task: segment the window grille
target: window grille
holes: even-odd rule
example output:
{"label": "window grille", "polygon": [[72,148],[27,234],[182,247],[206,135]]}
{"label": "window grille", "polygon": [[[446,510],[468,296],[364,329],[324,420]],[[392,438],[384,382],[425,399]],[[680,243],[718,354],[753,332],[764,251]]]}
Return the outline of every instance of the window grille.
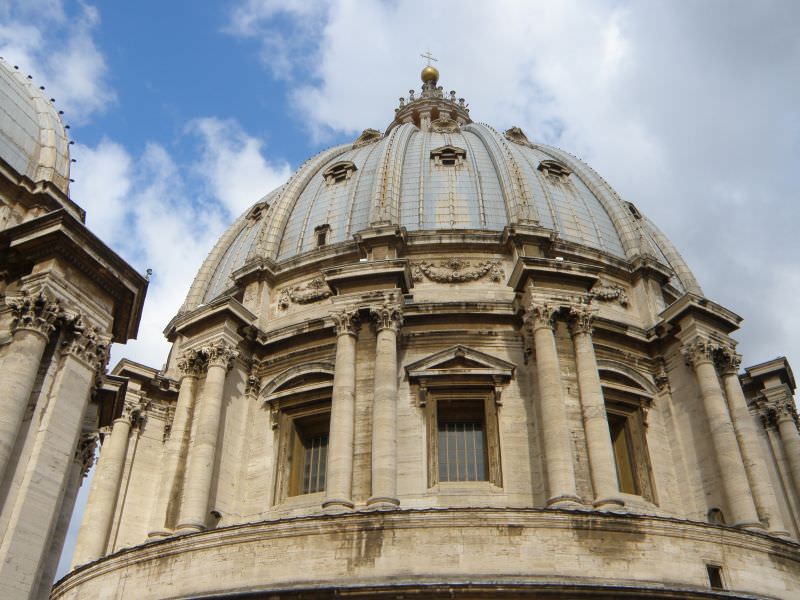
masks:
{"label": "window grille", "polygon": [[458,481],[488,481],[486,454],[486,435],[482,402],[448,401],[440,401],[439,406],[438,424],[439,482]]}
{"label": "window grille", "polygon": [[325,434],[301,440],[304,448],[302,494],[314,493],[325,490],[326,469],[328,442],[328,434]]}

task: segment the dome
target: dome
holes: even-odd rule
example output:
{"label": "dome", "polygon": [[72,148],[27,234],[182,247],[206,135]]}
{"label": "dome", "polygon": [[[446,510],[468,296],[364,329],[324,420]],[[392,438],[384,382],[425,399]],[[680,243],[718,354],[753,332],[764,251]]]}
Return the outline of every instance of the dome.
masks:
{"label": "dome", "polygon": [[36,182],[50,182],[63,192],[68,194],[70,161],[67,135],[59,114],[53,104],[33,82],[19,70],[0,59],[0,155],[18,173]]}
{"label": "dome", "polygon": [[200,270],[185,305],[165,330],[173,346],[162,370],[124,360],[114,368],[104,391],[118,399],[113,426],[103,442],[73,559],[74,570],[55,586],[53,600],[131,596],[139,598],[457,598],[631,598],[788,597],[800,587],[800,512],[800,434],[793,400],[794,380],[784,359],[749,367],[743,377],[733,337],[741,318],[702,295],[688,268],[660,231],[583,162],[559,149],[531,141],[518,126],[501,131],[472,121],[465,101],[426,80],[420,93],[403,98],[385,132],[366,130],[354,142],[326,150],[303,164],[287,183],[252,206],[223,235]]}
{"label": "dome", "polygon": [[454,91],[447,98],[434,83],[426,82],[421,95],[403,99],[386,134],[367,129],[355,142],[331,148],[306,161],[283,186],[264,197],[229,228],[203,266],[184,307],[189,309],[212,300],[232,286],[231,274],[253,259],[267,259],[280,264],[319,249],[318,231],[325,229],[325,247],[352,243],[354,236],[378,223],[402,226],[407,232],[462,231],[502,232],[518,223],[533,226],[566,244],[579,246],[612,261],[633,261],[649,256],[669,271],[671,285],[679,292],[701,292],[697,282],[673,245],[634,205],[623,200],[590,166],[563,150],[529,140],[521,129],[513,126],[502,134],[489,125],[472,122],[463,100],[456,100]]}

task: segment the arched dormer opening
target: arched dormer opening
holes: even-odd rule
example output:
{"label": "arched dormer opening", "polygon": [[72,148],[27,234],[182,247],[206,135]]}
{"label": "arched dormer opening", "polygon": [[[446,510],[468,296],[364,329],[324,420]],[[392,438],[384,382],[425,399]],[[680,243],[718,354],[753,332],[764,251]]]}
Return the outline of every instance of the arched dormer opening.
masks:
{"label": "arched dormer opening", "polygon": [[466,157],[466,150],[452,145],[445,145],[431,150],[430,157],[436,166],[448,167],[449,166],[459,166],[463,164]]}
{"label": "arched dormer opening", "polygon": [[352,175],[357,169],[356,165],[351,161],[340,161],[327,168],[322,174],[327,184],[332,185],[344,182],[350,179]]}
{"label": "arched dormer opening", "polygon": [[620,492],[638,496],[654,504],[657,502],[647,441],[647,416],[652,403],[654,388],[645,376],[621,363],[599,360],[598,365],[619,485]]}
{"label": "arched dormer opening", "polygon": [[328,441],[330,426],[331,402],[333,383],[333,363],[315,362],[292,368],[278,375],[261,390],[260,397],[270,411],[272,428],[276,433],[278,448],[278,459],[276,473],[276,503],[282,503],[293,497],[314,494],[323,494],[325,490]]}

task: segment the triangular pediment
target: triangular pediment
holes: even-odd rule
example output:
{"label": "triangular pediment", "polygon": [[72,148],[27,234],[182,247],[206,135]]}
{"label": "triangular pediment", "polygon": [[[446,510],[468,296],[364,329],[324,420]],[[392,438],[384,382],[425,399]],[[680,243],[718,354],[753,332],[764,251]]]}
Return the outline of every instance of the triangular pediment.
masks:
{"label": "triangular pediment", "polygon": [[461,345],[457,345],[438,352],[406,366],[406,371],[410,378],[428,378],[440,376],[467,375],[507,379],[512,377],[515,365],[492,355]]}

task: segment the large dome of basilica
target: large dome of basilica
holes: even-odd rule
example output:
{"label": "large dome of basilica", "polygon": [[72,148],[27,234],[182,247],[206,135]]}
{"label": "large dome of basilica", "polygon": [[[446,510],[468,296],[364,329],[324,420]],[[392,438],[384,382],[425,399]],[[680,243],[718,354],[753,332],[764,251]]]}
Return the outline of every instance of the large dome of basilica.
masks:
{"label": "large dome of basilica", "polygon": [[513,126],[496,129],[473,121],[465,101],[439,87],[437,69],[425,67],[421,91],[402,98],[385,132],[367,129],[354,142],[331,148],[306,161],[282,187],[265,195],[232,224],[207,256],[181,308],[164,330],[173,347],[161,370],[123,359],[105,380],[102,391],[114,400],[70,573],[55,586],[52,598],[399,598],[635,598],[792,597],[800,587],[800,439],[793,399],[794,377],[784,358],[741,369],[733,336],[742,318],[707,298],[672,243],[642,214],[649,199],[624,200],[584,162]]}
{"label": "large dome of basilica", "polygon": [[567,246],[576,245],[612,260],[630,261],[650,256],[670,272],[670,283],[677,292],[702,292],[688,267],[671,243],[633,204],[623,201],[610,185],[585,163],[563,150],[531,141],[519,127],[511,127],[502,134],[487,124],[472,122],[463,100],[444,94],[434,78],[424,85],[422,95],[404,98],[385,134],[368,128],[354,142],[331,148],[306,161],[283,186],[269,193],[228,229],[203,267],[185,308],[214,299],[231,285],[231,274],[254,257],[281,263],[320,249],[319,231],[324,228],[324,246],[352,244],[355,235],[376,223],[402,226],[410,234],[440,230],[501,232],[512,223],[536,226]]}

